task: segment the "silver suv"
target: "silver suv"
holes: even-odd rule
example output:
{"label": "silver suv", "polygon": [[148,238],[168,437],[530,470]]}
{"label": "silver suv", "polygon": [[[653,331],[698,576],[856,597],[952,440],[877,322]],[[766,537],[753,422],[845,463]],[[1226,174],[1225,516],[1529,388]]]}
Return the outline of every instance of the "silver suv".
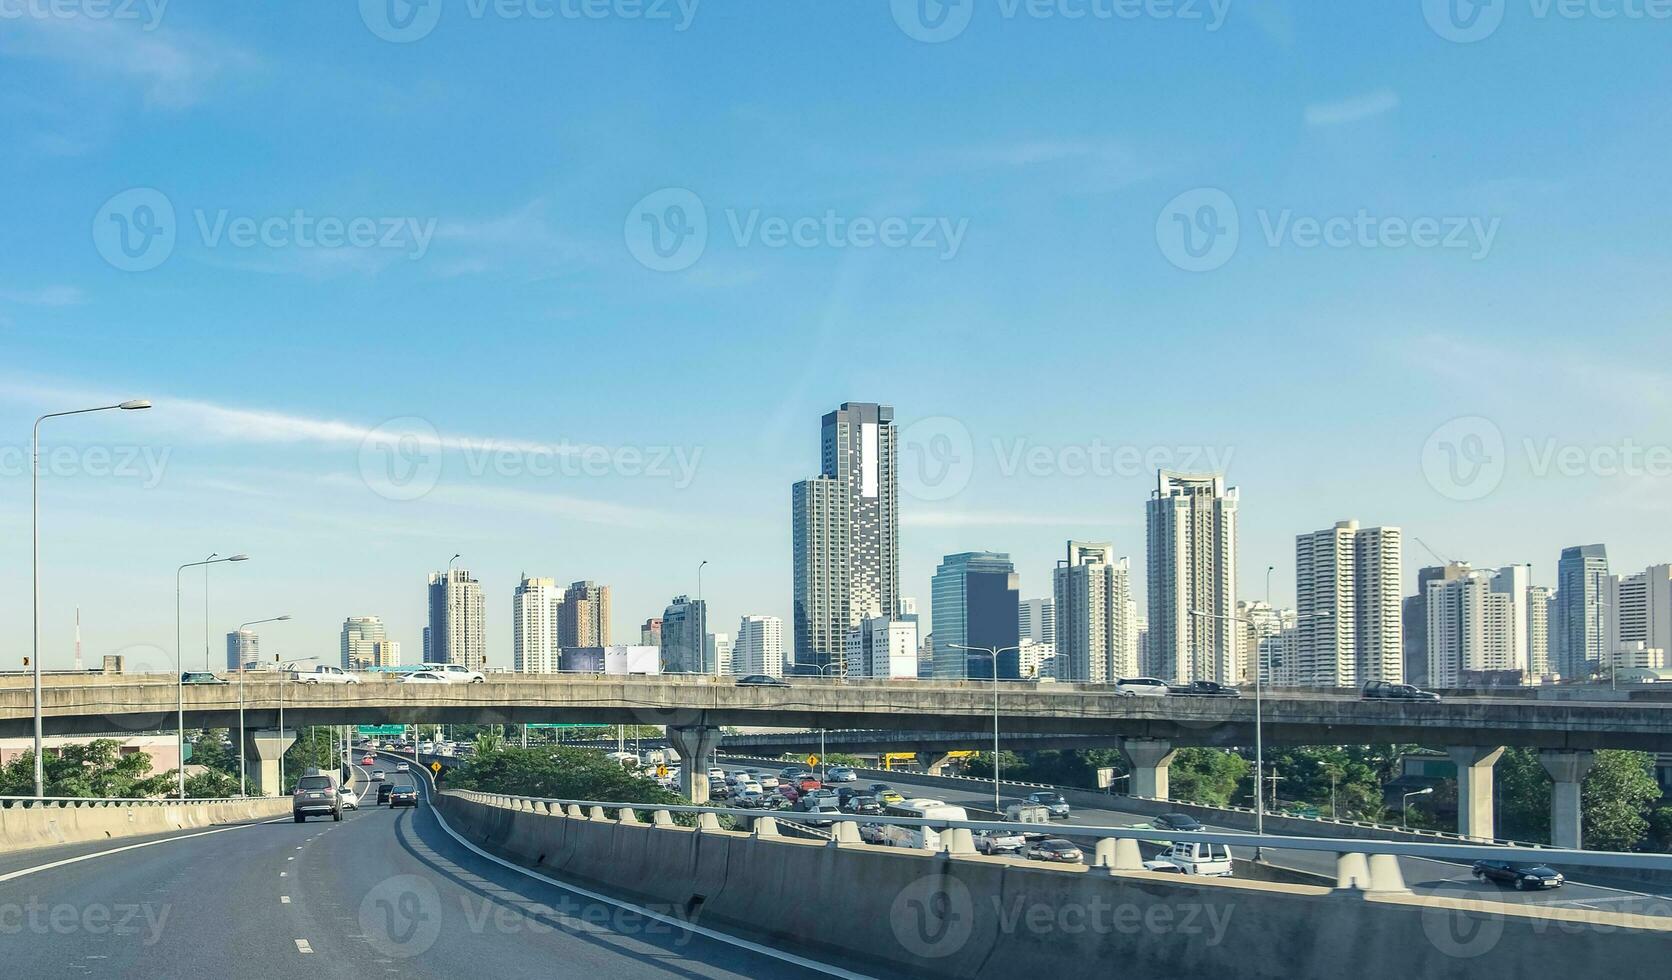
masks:
{"label": "silver suv", "polygon": [[310,774],[300,777],[293,793],[293,818],[295,822],[302,823],[310,816],[331,816],[334,821],[342,821],[342,808],[335,781],[330,775]]}

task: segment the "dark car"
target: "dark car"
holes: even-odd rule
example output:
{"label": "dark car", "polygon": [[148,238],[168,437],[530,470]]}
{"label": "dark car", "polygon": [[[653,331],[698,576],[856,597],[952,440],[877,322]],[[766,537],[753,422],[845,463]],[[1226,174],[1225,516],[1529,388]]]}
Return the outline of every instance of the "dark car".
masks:
{"label": "dark car", "polygon": [[1041,791],[1030,794],[1026,799],[1026,803],[1046,807],[1049,817],[1055,819],[1068,819],[1071,814],[1070,803],[1058,793],[1049,791]]}
{"label": "dark car", "polygon": [[192,671],[181,674],[181,685],[194,685],[215,684],[222,685],[230,683],[225,679],[221,678],[210,672]]}
{"label": "dark car", "polygon": [[1194,818],[1184,813],[1170,813],[1157,816],[1153,821],[1153,826],[1157,829],[1191,832],[1201,831],[1204,827]]}
{"label": "dark car", "polygon": [[1566,878],[1554,869],[1541,865],[1525,865],[1504,861],[1476,861],[1472,870],[1476,877],[1502,884],[1513,884],[1517,890],[1547,889],[1562,887]]}
{"label": "dark car", "polygon": [[1237,688],[1212,681],[1198,680],[1185,685],[1171,687],[1171,694],[1181,696],[1225,698],[1241,698],[1241,693]]}
{"label": "dark car", "polygon": [[1372,681],[1365,685],[1362,694],[1363,698],[1375,700],[1403,700],[1437,702],[1441,700],[1440,695],[1406,684],[1399,684],[1382,681]]}
{"label": "dark car", "polygon": [[330,816],[338,822],[342,819],[341,803],[335,782],[330,776],[322,774],[307,774],[300,777],[293,792],[293,817],[295,822],[303,822],[310,816]]}
{"label": "dark car", "polygon": [[418,798],[416,787],[412,785],[394,786],[389,795],[388,805],[391,809],[397,807],[416,807]]}
{"label": "dark car", "polygon": [[379,785],[377,797],[377,804],[383,805],[388,803],[394,786],[388,782],[384,782]]}
{"label": "dark car", "polygon": [[781,679],[765,675],[756,675],[743,676],[736,681],[737,685],[780,687],[790,687],[789,683]]}
{"label": "dark car", "polygon": [[1024,850],[1024,856],[1032,860],[1065,863],[1080,863],[1083,855],[1079,847],[1068,840],[1057,838],[1050,838],[1030,844]]}
{"label": "dark car", "polygon": [[850,796],[842,805],[842,809],[849,813],[867,815],[880,815],[883,811],[883,806],[877,798],[872,796]]}

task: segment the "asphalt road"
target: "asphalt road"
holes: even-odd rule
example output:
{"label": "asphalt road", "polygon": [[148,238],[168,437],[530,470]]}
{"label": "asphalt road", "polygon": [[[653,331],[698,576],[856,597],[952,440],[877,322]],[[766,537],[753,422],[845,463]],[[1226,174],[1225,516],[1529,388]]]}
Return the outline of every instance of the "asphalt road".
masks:
{"label": "asphalt road", "polygon": [[22,977],[314,978],[535,976],[734,978],[819,976],[812,970],[575,894],[479,856],[445,832],[428,805],[394,811],[376,806],[372,791],[363,810],[346,812],[342,823],[323,818],[251,824],[217,832],[194,831],[135,849],[140,839],[11,855],[0,865],[0,877],[72,857],[107,851],[101,856],[0,881],[0,940],[7,975]]}
{"label": "asphalt road", "polygon": [[[1672,916],[1672,889],[1632,891],[1609,888],[1572,881],[1560,889],[1528,893],[1475,880],[1468,865],[1423,858],[1401,858],[1401,868],[1407,885],[1416,894],[1450,895],[1455,897],[1598,910]],[[915,780],[910,773],[891,773],[885,778],[861,776],[860,784],[882,781],[909,795],[933,798],[991,809],[994,802],[990,788],[949,789],[933,783]],[[1150,817],[1113,808],[1076,807],[1067,821],[1053,821],[1054,832],[1073,839],[1073,826],[1121,827],[1150,822]],[[1264,855],[1266,862],[1285,868],[1336,878],[1336,861],[1334,853],[1270,849]],[[727,760],[721,764],[729,771],[738,768],[767,769],[764,763],[742,760]],[[1232,849],[1237,858],[1251,858],[1252,848]],[[1205,829],[1235,833],[1246,832],[1204,823]],[[1558,869],[1569,875],[1583,878],[1584,869]],[[1085,847],[1089,864],[1091,840],[1087,838]],[[1004,795],[1007,799],[1016,797],[1014,790]]]}

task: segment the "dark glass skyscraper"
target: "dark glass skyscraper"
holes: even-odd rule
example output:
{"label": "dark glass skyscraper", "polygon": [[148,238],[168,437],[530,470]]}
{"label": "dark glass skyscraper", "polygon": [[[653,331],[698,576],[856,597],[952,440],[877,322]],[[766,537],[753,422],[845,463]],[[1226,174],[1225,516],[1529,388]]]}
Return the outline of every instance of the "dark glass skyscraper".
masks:
{"label": "dark glass skyscraper", "polygon": [[1604,616],[1612,612],[1605,608],[1609,572],[1606,548],[1601,543],[1563,548],[1557,568],[1558,587],[1554,611],[1557,621],[1550,624],[1553,667],[1565,679],[1581,678],[1602,663],[1605,657]]}
{"label": "dark glass skyscraper", "polygon": [[946,679],[992,678],[993,657],[961,648],[999,649],[998,670],[1000,679],[1019,679],[1019,597],[1018,578],[1008,554],[981,552],[954,554],[944,558],[932,581],[933,665],[934,677]]}

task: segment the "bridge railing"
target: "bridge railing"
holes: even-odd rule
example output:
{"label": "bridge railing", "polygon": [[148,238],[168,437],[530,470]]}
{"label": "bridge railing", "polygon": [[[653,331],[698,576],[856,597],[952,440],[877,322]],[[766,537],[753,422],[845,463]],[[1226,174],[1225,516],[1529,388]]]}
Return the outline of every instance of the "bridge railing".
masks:
{"label": "bridge railing", "polygon": [[118,806],[141,807],[175,807],[190,805],[243,802],[268,798],[251,796],[212,798],[190,798],[182,800],[175,798],[113,798],[9,796],[0,796],[0,808],[11,808],[36,805],[61,808],[85,808]]}

